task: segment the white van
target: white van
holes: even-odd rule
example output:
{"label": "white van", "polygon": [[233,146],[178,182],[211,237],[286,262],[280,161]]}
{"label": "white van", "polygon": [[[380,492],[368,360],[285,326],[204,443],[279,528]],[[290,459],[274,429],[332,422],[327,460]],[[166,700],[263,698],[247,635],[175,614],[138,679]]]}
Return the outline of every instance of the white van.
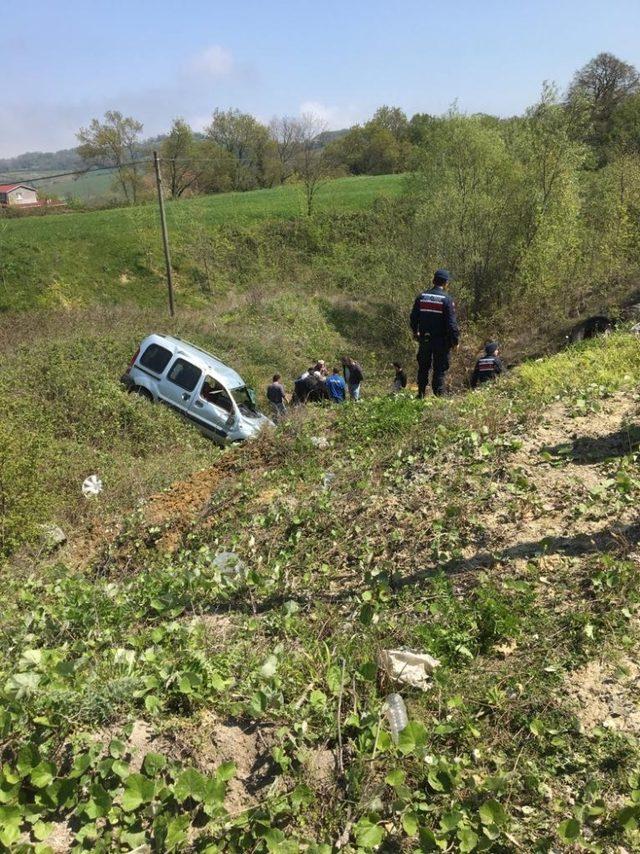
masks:
{"label": "white van", "polygon": [[152,401],[161,402],[176,410],[199,428],[204,434],[220,443],[243,441],[256,435],[265,426],[273,423],[257,409],[253,391],[247,387],[238,373],[204,350],[181,339],[155,333],[144,339],[121,379],[129,391],[140,394]]}

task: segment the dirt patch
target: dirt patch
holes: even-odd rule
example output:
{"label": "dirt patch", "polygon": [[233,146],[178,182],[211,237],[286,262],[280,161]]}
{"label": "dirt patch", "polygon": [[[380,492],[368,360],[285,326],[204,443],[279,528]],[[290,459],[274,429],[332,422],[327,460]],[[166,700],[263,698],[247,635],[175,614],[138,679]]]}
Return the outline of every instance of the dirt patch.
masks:
{"label": "dirt patch", "polygon": [[142,720],[136,720],[133,724],[132,732],[127,741],[127,751],[132,755],[129,761],[131,772],[140,772],[145,755],[151,751],[158,752],[162,752],[161,745],[158,740],[153,737],[153,732],[149,724]]}
{"label": "dirt patch", "polygon": [[187,617],[187,622],[199,624],[203,627],[207,640],[216,641],[226,641],[228,637],[234,633],[237,627],[232,617],[229,613],[208,613],[200,615]]}
{"label": "dirt patch", "polygon": [[198,471],[186,480],[175,483],[165,491],[151,497],[146,504],[143,513],[146,523],[150,525],[162,525],[179,518],[190,518],[205,506],[219,483],[223,474],[219,466]]}
{"label": "dirt patch", "polygon": [[617,731],[636,735],[640,734],[640,706],[638,702],[640,695],[640,667],[625,657],[616,664],[610,662],[592,661],[583,667],[567,676],[567,692],[576,704],[576,714],[583,727],[588,731],[601,726]]}
{"label": "dirt patch", "polygon": [[308,753],[304,760],[306,778],[311,787],[320,792],[329,790],[335,784],[336,770],[336,758],[332,750],[319,748]]}
{"label": "dirt patch", "polygon": [[51,834],[46,838],[45,843],[55,854],[65,854],[70,851],[73,844],[74,838],[72,832],[66,822],[54,822]]}
{"label": "dirt patch", "polygon": [[191,759],[204,773],[213,774],[222,762],[233,761],[236,766],[236,774],[228,783],[225,806],[231,815],[235,815],[259,802],[261,794],[274,779],[274,767],[270,752],[275,739],[272,727],[244,721],[227,720],[223,721],[211,712],[204,712],[194,722],[175,733],[176,744],[184,758]]}
{"label": "dirt patch", "polygon": [[116,739],[122,740],[125,745],[123,757],[129,764],[131,772],[140,772],[146,753],[153,752],[168,754],[171,746],[161,737],[156,734],[151,725],[141,719],[137,719],[131,725],[131,733],[125,740],[122,733],[123,725],[106,728],[89,735],[90,742],[102,745],[106,754],[110,742]]}

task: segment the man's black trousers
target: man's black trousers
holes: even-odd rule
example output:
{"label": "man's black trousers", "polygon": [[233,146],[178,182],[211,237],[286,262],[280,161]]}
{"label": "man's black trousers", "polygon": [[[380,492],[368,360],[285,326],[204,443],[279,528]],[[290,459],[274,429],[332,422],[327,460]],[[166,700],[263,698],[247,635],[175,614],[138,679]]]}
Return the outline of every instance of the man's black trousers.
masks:
{"label": "man's black trousers", "polygon": [[432,385],[433,393],[438,396],[445,394],[445,375],[450,366],[448,341],[441,339],[424,336],[420,338],[417,357],[418,365],[418,397],[424,397],[429,377],[429,371],[433,368],[432,379]]}

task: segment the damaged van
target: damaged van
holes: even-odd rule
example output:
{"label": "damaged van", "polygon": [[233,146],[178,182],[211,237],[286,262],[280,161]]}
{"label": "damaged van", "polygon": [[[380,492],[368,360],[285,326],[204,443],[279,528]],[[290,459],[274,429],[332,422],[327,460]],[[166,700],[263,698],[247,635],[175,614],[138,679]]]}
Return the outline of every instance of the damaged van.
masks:
{"label": "damaged van", "polygon": [[254,393],[245,383],[237,372],[206,351],[181,339],[156,333],[144,339],[131,361],[121,380],[129,391],[169,406],[195,425],[207,436],[222,444],[247,440],[257,435],[260,430],[273,423],[257,409]]}

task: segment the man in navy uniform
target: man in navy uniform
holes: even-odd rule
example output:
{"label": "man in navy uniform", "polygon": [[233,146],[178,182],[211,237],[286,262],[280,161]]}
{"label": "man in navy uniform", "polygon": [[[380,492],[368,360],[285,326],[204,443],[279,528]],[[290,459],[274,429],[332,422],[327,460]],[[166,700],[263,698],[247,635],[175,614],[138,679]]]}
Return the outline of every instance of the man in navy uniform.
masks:
{"label": "man in navy uniform", "polygon": [[490,342],[485,345],[485,354],[477,360],[471,379],[471,387],[473,388],[497,378],[503,371],[502,363],[499,357],[499,346],[497,342]]}
{"label": "man in navy uniform", "polygon": [[418,398],[424,398],[430,372],[432,368],[432,388],[435,395],[440,396],[445,393],[445,375],[450,366],[449,353],[452,348],[457,348],[459,339],[459,331],[453,299],[445,292],[451,277],[447,270],[440,269],[435,272],[432,287],[417,296],[410,315],[410,324],[414,337],[419,343],[417,358],[418,364]]}

